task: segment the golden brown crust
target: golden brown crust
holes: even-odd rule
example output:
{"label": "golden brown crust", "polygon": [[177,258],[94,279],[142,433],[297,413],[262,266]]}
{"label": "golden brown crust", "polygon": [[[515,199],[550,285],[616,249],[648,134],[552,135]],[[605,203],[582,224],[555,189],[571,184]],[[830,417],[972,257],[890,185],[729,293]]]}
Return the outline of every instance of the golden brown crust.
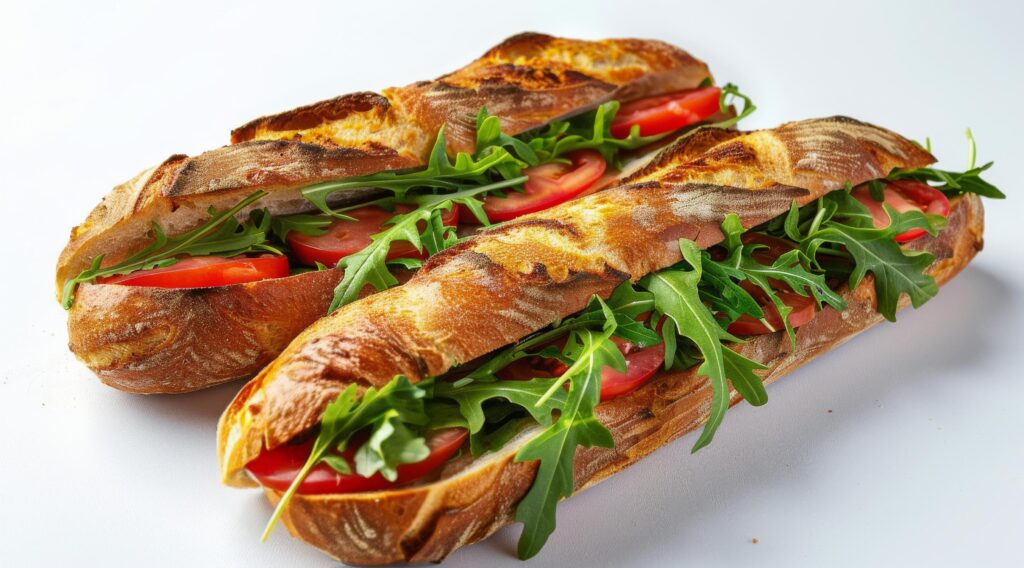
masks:
{"label": "golden brown crust", "polygon": [[[281,518],[292,534],[349,564],[383,564],[399,562],[438,562],[460,547],[484,538],[513,521],[515,506],[530,487],[535,472],[536,462],[516,463],[512,458],[532,432],[528,430],[501,450],[470,463],[449,466],[438,481],[402,490],[344,495],[296,496]],[[588,488],[699,426],[706,420],[711,396],[711,385],[693,370],[662,373],[635,392],[599,405],[597,415],[614,435],[615,447],[582,449],[577,452],[574,475],[577,490]],[[796,349],[792,349],[783,332],[756,337],[739,347],[740,353],[770,366],[763,376],[767,384],[883,320],[875,309],[875,293],[870,276],[855,289],[842,291],[849,308],[843,313],[827,308],[798,331]],[[941,286],[962,270],[982,247],[983,213],[979,197],[970,195],[954,201],[948,227],[937,237],[918,240],[913,247],[933,253],[937,259],[929,270]],[[268,498],[275,504],[281,493],[267,490]],[[736,404],[741,398],[733,391],[731,403]],[[905,297],[900,307],[910,304]]]}
{"label": "golden brown crust", "polygon": [[[58,298],[65,282],[86,268],[100,254],[115,260],[140,249],[151,240],[150,224],[157,220],[170,236],[188,231],[207,219],[207,207],[227,208],[257,189],[270,193],[251,207],[266,207],[274,214],[296,213],[313,209],[297,190],[316,182],[421,166],[440,126],[447,124],[451,150],[473,150],[472,119],[482,105],[502,117],[506,131],[514,134],[568,114],[581,112],[615,95],[645,96],[694,87],[710,75],[706,65],[678,49],[660,42],[639,40],[610,40],[591,42],[525,34],[508,39],[473,63],[438,80],[386,90],[384,94],[355,93],[250,122],[232,133],[232,145],[191,157],[176,155],[115,188],[74,231],[58,262],[56,278]],[[304,280],[287,279],[258,289],[273,288],[282,305],[277,312],[257,296],[230,289],[198,295],[190,290],[138,291],[101,294],[89,286],[82,289],[88,303],[76,307],[69,322],[72,349],[111,385],[135,392],[175,392],[252,374],[266,358],[267,350],[284,347],[277,340],[252,345],[234,338],[260,335],[261,324],[255,320],[245,329],[232,322],[192,316],[207,309],[199,297],[216,297],[235,302],[240,313],[258,313],[269,322],[287,321],[290,307],[309,297],[309,291],[298,284],[289,298],[289,287]],[[197,374],[186,376],[160,363],[203,348],[187,342],[201,335],[235,353],[257,349],[259,356],[239,357],[233,370],[229,358],[205,371],[199,363],[188,368]],[[155,351],[156,337],[130,331],[151,328],[151,313],[164,313],[167,343]],[[342,201],[364,199],[366,191],[351,191]],[[287,326],[296,333],[302,326]],[[203,329],[192,329],[201,320]]]}
{"label": "golden brown crust", "polygon": [[256,282],[211,288],[173,289],[95,284],[83,285],[69,314],[68,324],[71,350],[106,384],[124,391],[136,393],[171,393],[186,392],[253,375],[276,356],[303,329],[326,313],[341,275],[337,269]]}
{"label": "golden brown crust", "polygon": [[[408,283],[342,308],[307,329],[253,381],[257,384],[235,400],[222,419],[220,438],[223,453],[222,471],[229,482],[246,483],[240,469],[265,446],[273,448],[315,425],[326,405],[348,384],[381,385],[400,373],[414,380],[442,374],[456,364],[466,362],[504,346],[558,319],[580,310],[595,293],[605,298],[621,281],[638,278],[679,261],[678,239],[687,238],[706,248],[722,239],[719,227],[725,215],[736,212],[749,227],[787,212],[794,199],[802,205],[832,190],[877,178],[896,167],[919,167],[932,161],[931,156],[910,142],[890,132],[843,117],[789,123],[778,128],[730,137],[694,156],[692,144],[684,142],[664,150],[670,159],[660,160],[658,170],[644,169],[636,183],[608,190],[500,225],[433,257]],[[694,183],[708,180],[728,180],[737,187]],[[688,183],[658,183],[661,175]],[[698,172],[687,176],[687,167],[698,167]]]}
{"label": "golden brown crust", "polygon": [[475,116],[482,106],[501,118],[504,132],[517,133],[543,125],[555,119],[587,109],[612,98],[634,98],[695,87],[711,75],[706,65],[675,46],[652,40],[618,39],[587,41],[562,38],[526,32],[507,39],[465,67],[437,79],[384,90],[383,94],[357,93],[258,119],[232,131],[233,143],[258,139],[284,139],[331,145],[348,145],[352,140],[393,148],[401,155],[423,158],[440,126],[445,126],[449,148],[456,151],[472,151],[475,146]]}

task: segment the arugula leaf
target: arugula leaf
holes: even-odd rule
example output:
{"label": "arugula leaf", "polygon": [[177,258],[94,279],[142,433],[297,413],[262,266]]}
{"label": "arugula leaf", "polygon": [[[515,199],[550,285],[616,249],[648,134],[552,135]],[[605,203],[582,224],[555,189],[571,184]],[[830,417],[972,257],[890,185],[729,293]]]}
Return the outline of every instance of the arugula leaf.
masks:
{"label": "arugula leaf", "polygon": [[543,164],[571,152],[584,149],[597,150],[609,164],[616,164],[617,155],[621,151],[639,148],[665,138],[673,133],[669,132],[652,136],[640,136],[638,127],[634,127],[628,138],[620,139],[611,135],[611,124],[620,107],[619,101],[610,101],[600,105],[592,111],[565,121],[554,121],[539,133],[522,135]]}
{"label": "arugula leaf", "polygon": [[445,249],[455,244],[458,240],[456,233],[456,227],[444,225],[442,218],[442,210],[439,208],[432,210],[427,224],[427,228],[422,235],[422,241],[430,257]]}
{"label": "arugula leaf", "polygon": [[745,278],[744,272],[737,267],[742,263],[742,244],[724,261],[715,261],[707,251],[702,251],[702,274],[699,287],[700,297],[709,303],[712,309],[723,314],[730,323],[745,314],[761,321],[769,331],[773,327],[766,321],[762,308],[749,292],[736,283]]}
{"label": "arugula leaf", "polygon": [[357,451],[354,457],[357,474],[367,478],[378,472],[388,481],[395,481],[398,475],[397,466],[402,464],[420,462],[431,453],[423,437],[408,427],[407,422],[410,418],[393,409],[384,413],[375,423],[373,432],[369,438]]}
{"label": "arugula leaf", "polygon": [[[589,112],[566,120],[554,121],[541,130],[520,135],[531,151],[524,152],[519,145],[506,144],[525,163],[532,165],[553,161],[568,153],[583,149],[598,150],[609,164],[618,165],[618,154],[622,151],[637,149],[663,139],[676,133],[672,132],[649,136],[640,136],[638,126],[634,126],[629,135],[624,140],[612,136],[610,130],[612,122],[620,107],[619,101],[610,101]],[[719,104],[722,112],[729,110],[732,98],[741,98],[744,102],[743,110],[736,116],[719,122],[692,125],[686,128],[692,130],[700,126],[712,128],[729,128],[755,111],[756,107],[748,96],[741,93],[735,85],[730,83],[722,87]],[[498,139],[491,136],[486,140],[501,143]]]}
{"label": "arugula leaf", "polygon": [[739,394],[750,404],[754,406],[760,406],[766,403],[768,398],[762,379],[752,371],[757,370],[764,370],[769,367],[744,357],[727,347],[723,347],[723,359],[725,375]]}
{"label": "arugula leaf", "polygon": [[705,273],[701,283],[701,295],[710,303],[712,308],[724,313],[731,323],[744,313],[760,320],[767,329],[774,331],[773,327],[764,319],[763,311],[753,297],[734,281],[746,280],[757,286],[776,308],[785,327],[792,347],[795,348],[795,332],[788,319],[791,308],[782,301],[771,280],[779,280],[789,286],[794,292],[804,296],[813,295],[819,307],[825,302],[840,311],[846,308],[845,300],[827,285],[824,275],[811,272],[804,267],[805,260],[798,249],[781,254],[771,265],[764,265],[753,258],[753,253],[766,245],[755,244],[744,245],[740,237],[745,231],[737,214],[728,214],[722,225],[726,248],[730,251],[729,257],[722,261],[716,261],[705,251],[701,260]]}
{"label": "arugula leaf", "polygon": [[477,133],[476,141],[477,155],[480,156],[486,152],[490,152],[492,147],[506,148],[524,164],[513,164],[519,169],[510,168],[505,178],[520,176],[523,165],[530,166],[540,165],[541,161],[531,146],[519,138],[507,135],[502,131],[499,117],[489,114],[486,107],[481,107],[476,119]]}
{"label": "arugula leaf", "polygon": [[729,391],[725,372],[722,340],[740,341],[721,328],[710,311],[702,302],[697,291],[702,274],[701,251],[692,241],[680,239],[680,248],[684,258],[684,263],[689,265],[690,270],[670,269],[651,274],[640,281],[641,286],[654,294],[655,308],[672,320],[679,335],[692,341],[700,351],[704,360],[698,368],[698,374],[709,378],[712,388],[712,398],[709,418],[692,451],[697,451],[710,443],[728,408],[729,400]]}
{"label": "arugula leaf", "polygon": [[162,227],[156,222],[151,223],[155,241],[142,250],[111,266],[102,267],[103,254],[94,258],[90,267],[65,283],[62,296],[62,305],[66,310],[71,308],[77,286],[83,283],[90,283],[101,277],[127,274],[141,270],[171,266],[179,261],[178,256],[209,256],[214,255],[228,257],[255,252],[269,252],[275,254],[283,254],[280,250],[266,243],[270,227],[270,215],[257,213],[244,223],[239,223],[234,216],[241,210],[266,195],[264,191],[256,191],[229,209],[218,212],[212,206],[209,210],[210,220],[195,229],[176,237],[167,237]]}
{"label": "arugula leaf", "polygon": [[941,184],[935,187],[950,196],[974,193],[984,197],[999,199],[1006,198],[1005,194],[993,185],[981,178],[981,174],[990,168],[995,162],[989,162],[979,167],[975,167],[976,151],[976,143],[971,131],[967,128],[966,133],[969,146],[968,166],[965,172],[953,172],[930,167],[911,169],[894,169],[887,178],[892,180],[905,179],[912,179],[926,183],[935,182]]}
{"label": "arugula leaf", "polygon": [[411,188],[424,188],[448,190],[461,190],[490,183],[489,173],[504,164],[518,163],[517,158],[501,147],[491,146],[489,150],[475,157],[463,152],[458,153],[453,163],[448,157],[443,126],[439,131],[425,168],[407,172],[388,171],[366,176],[325,182],[309,186],[301,190],[302,195],[327,215],[339,216],[327,203],[330,196],[342,190],[370,187],[391,190],[397,200],[403,200]]}
{"label": "arugula leaf", "polygon": [[635,318],[654,309],[654,302],[652,293],[637,290],[628,282],[624,282],[615,289],[606,302],[601,302],[595,298],[590,301],[586,309],[577,316],[566,320],[561,327],[566,329],[583,326],[603,325],[606,315],[604,309],[605,305],[610,309],[616,320],[616,327],[614,335],[639,347],[646,347],[660,343],[661,339],[657,333]]}
{"label": "arugula leaf", "polygon": [[[330,217],[320,215],[298,214],[272,217],[265,211],[259,212],[270,218],[270,232],[277,237],[281,243],[286,243],[287,235],[293,231],[310,236],[318,236],[327,233],[327,228],[334,220]],[[355,220],[349,216],[348,220]]]}
{"label": "arugula leaf", "polygon": [[551,387],[555,379],[536,378],[525,381],[510,381],[498,380],[487,382],[477,381],[457,386],[453,383],[437,383],[434,388],[434,397],[452,399],[457,403],[462,414],[465,418],[471,434],[480,432],[485,422],[484,402],[496,399],[504,399],[527,410],[538,424],[549,425],[552,420],[552,412],[562,407],[565,401],[565,391],[559,391],[538,404]]}
{"label": "arugula leaf", "polygon": [[706,127],[715,128],[728,128],[735,125],[755,111],[757,107],[753,102],[750,97],[741,92],[736,84],[728,83],[722,89],[719,104],[721,112],[726,112],[731,105],[731,99],[741,99],[744,103],[741,111],[734,117],[714,123],[706,125]]}
{"label": "arugula leaf", "polygon": [[846,305],[842,297],[828,286],[823,275],[812,273],[804,267],[804,260],[798,250],[789,251],[779,256],[772,265],[764,265],[753,259],[752,253],[765,245],[742,245],[741,236],[745,231],[737,214],[728,214],[721,227],[726,235],[726,242],[731,251],[741,250],[742,254],[735,266],[738,271],[760,287],[764,288],[769,278],[782,281],[796,292],[806,296],[805,290],[809,290],[820,304],[825,303],[840,311],[845,309]]}
{"label": "arugula leaf", "polygon": [[[379,292],[396,285],[398,281],[389,269],[387,256],[394,243],[403,241],[408,242],[421,252],[425,247],[418,224],[426,223],[427,243],[436,251],[453,243],[454,235],[446,230],[440,222],[440,213],[450,209],[455,203],[469,207],[471,203],[480,205],[476,196],[499,189],[523,183],[525,176],[501,181],[449,194],[409,196],[405,201],[418,206],[409,212],[397,214],[389,220],[387,229],[371,236],[371,243],[359,251],[341,259],[337,266],[344,269],[344,276],[335,289],[329,312],[357,299],[365,286],[370,285]],[[427,222],[436,217],[441,230]]]}
{"label": "arugula leaf", "polygon": [[[408,428],[396,428],[392,419],[396,418],[407,424],[427,425],[428,419],[425,413],[423,400],[427,393],[423,384],[414,385],[405,376],[398,376],[379,389],[368,387],[360,399],[356,385],[350,385],[332,402],[325,408],[318,434],[309,457],[278,503],[262,537],[266,541],[287,505],[309,473],[317,464],[324,462],[341,473],[350,473],[346,461],[332,456],[334,451],[342,452],[353,435],[362,429],[372,426],[371,440],[375,440],[376,446],[363,453],[361,448],[357,453],[357,469],[380,471],[385,475],[393,474],[393,467],[422,452],[419,448],[422,438],[411,437]],[[362,452],[362,461],[358,456]]]}
{"label": "arugula leaf", "polygon": [[934,262],[934,255],[905,249],[893,240],[895,235],[913,228],[922,228],[934,236],[945,224],[945,219],[936,215],[927,215],[917,211],[898,212],[889,205],[883,206],[892,221],[888,227],[875,229],[870,211],[846,191],[835,191],[822,198],[817,214],[805,233],[801,235],[799,230],[794,231],[801,249],[809,258],[816,259],[823,246],[829,243],[842,245],[855,263],[848,280],[850,288],[855,288],[868,272],[873,273],[879,311],[887,320],[894,321],[899,298],[904,294],[909,296],[914,307],[919,307],[939,291],[934,279],[923,272]]}
{"label": "arugula leaf", "polygon": [[[530,558],[539,551],[555,528],[555,511],[558,500],[573,494],[573,462],[577,446],[613,447],[614,443],[611,433],[594,417],[594,409],[599,401],[601,372],[606,365],[623,372],[626,360],[611,339],[616,327],[615,316],[605,304],[606,321],[600,333],[587,329],[576,330],[570,336],[564,352],[575,361],[551,387],[549,398],[568,380],[570,387],[558,420],[524,445],[516,454],[515,462],[540,460],[534,483],[516,508],[516,521],[524,524],[518,545],[518,556],[522,559]],[[542,405],[546,399],[542,398],[536,405]]]}

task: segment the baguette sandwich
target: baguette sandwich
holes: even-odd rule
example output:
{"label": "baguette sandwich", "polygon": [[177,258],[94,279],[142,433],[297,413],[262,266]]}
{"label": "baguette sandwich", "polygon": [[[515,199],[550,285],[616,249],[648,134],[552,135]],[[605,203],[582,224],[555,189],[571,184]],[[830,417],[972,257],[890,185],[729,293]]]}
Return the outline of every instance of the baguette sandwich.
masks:
{"label": "baguette sandwich", "polygon": [[687,432],[702,427],[694,451],[710,443],[729,406],[743,399],[756,406],[767,402],[766,384],[910,305],[919,307],[968,264],[982,246],[983,212],[979,196],[1003,196],[979,176],[989,165],[957,173],[935,169],[930,151],[887,130],[842,116],[798,122],[747,133],[704,127],[673,143],[617,186],[491,227],[436,254],[406,283],[346,305],[310,326],[240,391],[220,419],[218,449],[223,482],[236,487],[261,486],[276,508],[267,531],[280,519],[292,534],[348,564],[435,562],[515,521],[523,524],[518,551],[522,559],[536,555],[554,529],[556,502],[617,472]]}
{"label": "baguette sandwich", "polygon": [[[706,65],[678,48],[652,40],[581,41],[524,33],[508,39],[465,67],[437,79],[377,93],[356,93],[255,120],[231,132],[231,145],[193,156],[175,155],[114,189],[74,231],[57,264],[57,297],[69,311],[69,348],[108,385],[137,394],[185,392],[252,375],[274,358],[301,330],[331,309],[406,279],[429,256],[481,225],[504,221],[610,186],[647,162],[657,150],[702,123],[728,127],[739,120],[726,101],[743,96],[733,86],[716,87]],[[754,109],[747,98],[743,114]]]}

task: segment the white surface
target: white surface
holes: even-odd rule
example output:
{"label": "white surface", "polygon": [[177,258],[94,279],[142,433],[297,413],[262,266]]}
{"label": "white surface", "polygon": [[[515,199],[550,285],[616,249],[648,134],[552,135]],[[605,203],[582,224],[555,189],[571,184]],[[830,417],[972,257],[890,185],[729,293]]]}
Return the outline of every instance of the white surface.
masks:
{"label": "white surface", "polygon": [[[572,10],[557,3],[512,1],[429,8],[423,2],[400,9],[394,2],[330,3],[302,8],[298,2],[211,7],[205,3],[65,3],[5,2],[0,19],[0,167],[5,263],[0,338],[0,564],[7,566],[101,565],[106,566],[330,566],[332,561],[279,530],[265,546],[257,538],[271,510],[257,492],[226,489],[218,484],[214,445],[215,420],[239,384],[179,397],[132,397],[101,386],[66,349],[65,315],[53,299],[52,268],[69,230],[115,184],[174,152],[195,153],[227,142],[229,129],[253,117],[344,93],[434,77],[474,58],[504,36],[529,29],[576,37],[640,36],[665,39],[708,61],[719,80],[740,83],[762,107],[746,127],[770,126],[786,120],[842,113],[881,124],[912,137],[931,136],[937,152],[952,169],[964,165],[963,127],[973,126],[983,160],[997,160],[989,178],[1012,196],[1007,202],[988,202],[987,248],[972,266],[923,309],[869,332],[773,386],[767,407],[732,409],[712,446],[691,457],[692,435],[559,508],[559,529],[530,567],[670,565],[709,566],[1021,565],[1020,538],[1024,532],[1024,470],[1020,324],[1024,275],[1019,241],[1024,199],[1019,189],[1022,9],[1013,2],[927,3],[919,7],[883,7],[891,2],[823,4],[706,2],[684,10],[677,1],[658,7],[635,1]],[[512,555],[518,527],[452,556],[447,567],[522,566]]]}

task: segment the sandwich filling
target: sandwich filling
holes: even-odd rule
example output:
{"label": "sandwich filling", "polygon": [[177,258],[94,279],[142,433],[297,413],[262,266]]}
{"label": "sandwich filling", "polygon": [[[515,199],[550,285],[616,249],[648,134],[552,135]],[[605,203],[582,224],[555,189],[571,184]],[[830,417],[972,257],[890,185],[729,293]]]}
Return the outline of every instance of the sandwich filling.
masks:
{"label": "sandwich filling", "polygon": [[[274,216],[264,209],[252,209],[266,193],[257,191],[226,211],[210,211],[210,221],[183,235],[168,237],[157,223],[153,225],[153,242],[142,250],[117,260],[98,255],[87,269],[65,284],[62,303],[70,309],[77,286],[86,283],[182,288],[221,286],[283,277],[302,272],[338,267],[344,271],[332,302],[331,311],[358,298],[369,286],[379,291],[398,284],[403,275],[421,266],[424,259],[450,246],[482,224],[486,226],[545,209],[605,187],[644,164],[662,147],[700,126],[730,128],[756,108],[734,85],[719,87],[706,84],[687,91],[625,102],[609,101],[586,113],[515,136],[502,132],[500,120],[482,108],[476,118],[476,148],[473,154],[459,152],[453,160],[448,156],[443,128],[438,135],[425,168],[412,171],[388,172],[315,184],[300,191],[318,213]],[[331,206],[346,190],[378,189],[380,197],[354,205]],[[732,116],[731,103],[737,97],[745,102],[739,115]],[[249,218],[241,222],[235,217],[249,209]]]}
{"label": "sandwich filling", "polygon": [[926,272],[935,260],[931,254],[910,249],[906,244],[944,229],[953,201],[966,192],[999,199],[1005,196],[980,176],[991,164],[974,167],[974,141],[969,135],[971,158],[966,172],[951,172],[930,168],[891,171],[887,177],[834,192],[758,226],[746,230],[736,215],[728,215],[720,227],[725,240],[705,251],[688,239],[678,241],[682,260],[675,265],[621,285],[607,298],[593,297],[587,308],[496,352],[415,384],[399,375],[384,386],[361,392],[352,384],[325,409],[320,425],[279,447],[265,450],[245,468],[261,485],[284,493],[267,528],[268,533],[295,494],[332,494],[390,489],[434,480],[448,461],[463,453],[477,457],[500,449],[529,428],[537,431],[516,451],[515,460],[540,462],[532,486],[516,508],[516,520],[524,524],[518,554],[524,559],[536,555],[554,529],[556,501],[573,493],[573,460],[578,447],[615,446],[610,431],[596,418],[595,409],[602,402],[628,394],[656,377],[659,370],[696,369],[712,386],[710,413],[693,451],[710,444],[729,406],[731,388],[753,406],[766,403],[767,393],[758,372],[767,367],[736,352],[735,346],[751,336],[770,333],[786,334],[794,347],[799,329],[823,310],[846,310],[840,288],[854,288],[872,273],[878,312],[892,322],[903,295],[917,308],[937,293],[936,281]]}

